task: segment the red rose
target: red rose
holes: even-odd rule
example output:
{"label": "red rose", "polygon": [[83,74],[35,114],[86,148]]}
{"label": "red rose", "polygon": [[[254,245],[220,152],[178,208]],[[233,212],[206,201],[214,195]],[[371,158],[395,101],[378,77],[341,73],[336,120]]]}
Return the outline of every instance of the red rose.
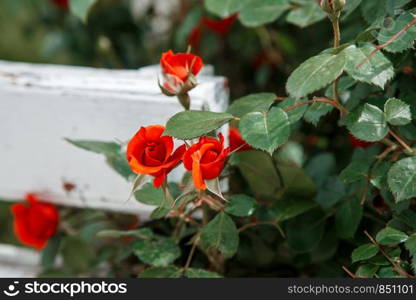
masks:
{"label": "red rose", "polygon": [[29,204],[23,204],[21,203],[12,205],[11,211],[14,216],[14,230],[17,237],[22,244],[33,247],[39,250],[43,249],[46,246],[48,239],[56,233],[59,221],[59,215],[55,206],[51,204],[37,201],[37,195],[29,194],[25,196]]}
{"label": "red rose", "polygon": [[186,146],[182,145],[173,152],[174,145],[172,136],[162,136],[162,135],[166,127],[159,125],[152,125],[154,126],[142,127],[130,141],[127,148],[127,159],[133,172],[140,174],[147,174],[155,177],[154,182],[153,181],[155,187],[160,187],[165,180],[168,173],[179,164],[183,155],[186,150]]}
{"label": "red rose", "polygon": [[353,148],[367,148],[372,145],[375,143],[363,141],[354,137],[353,135],[349,134],[349,140]]}
{"label": "red rose", "polygon": [[53,3],[57,6],[65,10],[68,10],[69,6],[69,0],[52,0]]}
{"label": "red rose", "polygon": [[192,170],[192,177],[196,188],[202,190],[207,189],[204,180],[214,179],[219,176],[224,167],[225,161],[230,151],[230,148],[224,149],[224,139],[221,133],[219,136],[219,140],[211,137],[201,137],[198,142],[190,147],[184,155],[183,160],[185,168],[190,171]]}
{"label": "red rose", "polygon": [[209,18],[205,17],[203,18],[203,22],[206,27],[210,30],[219,35],[222,36],[229,32],[233,24],[237,18],[237,14],[234,14],[227,18],[220,20],[213,20]]}
{"label": "red rose", "polygon": [[246,141],[242,138],[238,129],[234,127],[230,127],[229,131],[229,135],[230,147],[231,152],[235,152],[233,151],[240,152],[250,150],[252,150],[252,147],[246,143]]}
{"label": "red rose", "polygon": [[203,61],[199,56],[187,53],[179,53],[175,54],[170,50],[164,53],[163,52],[160,62],[162,69],[165,74],[171,75],[176,77],[185,83],[187,81],[190,75],[196,76],[199,73],[203,66]]}

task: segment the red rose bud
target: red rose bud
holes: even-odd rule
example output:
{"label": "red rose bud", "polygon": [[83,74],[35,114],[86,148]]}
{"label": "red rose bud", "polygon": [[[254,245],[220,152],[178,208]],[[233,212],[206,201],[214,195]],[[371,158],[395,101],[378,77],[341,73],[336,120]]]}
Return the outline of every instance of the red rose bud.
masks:
{"label": "red rose bud", "polygon": [[246,141],[242,138],[238,129],[234,127],[230,127],[229,131],[230,151],[232,152],[236,151],[237,152],[252,150],[252,147],[246,143]]}
{"label": "red rose bud", "polygon": [[224,148],[224,139],[221,133],[219,135],[219,140],[212,137],[201,137],[198,142],[190,147],[183,156],[184,165],[187,170],[192,171],[192,176],[195,187],[200,190],[206,190],[205,180],[215,179],[220,175],[224,167],[226,158],[230,152],[230,148]]}
{"label": "red rose bud", "polygon": [[64,10],[68,10],[69,6],[69,0],[51,0],[55,5]]}
{"label": "red rose bud", "polygon": [[11,210],[14,217],[14,223],[13,221],[15,235],[21,243],[39,250],[43,249],[46,245],[49,238],[50,238],[56,233],[59,222],[59,216],[57,208],[51,204],[38,201],[37,196],[33,194],[29,194],[25,196],[28,203],[21,203],[12,205]]}
{"label": "red rose bud", "polygon": [[203,22],[206,27],[213,32],[219,35],[220,36],[227,34],[230,30],[233,24],[237,18],[237,14],[234,14],[227,18],[220,20],[213,20],[209,18],[205,17],[203,18]]}
{"label": "red rose bud", "polygon": [[338,14],[341,12],[345,5],[346,1],[344,0],[321,0],[320,5],[323,10],[329,15]]}
{"label": "red rose bud", "polygon": [[356,138],[352,135],[350,134],[348,137],[350,142],[354,149],[355,148],[366,148],[374,144],[375,143],[363,141]]}
{"label": "red rose bud", "polygon": [[162,136],[162,135],[166,127],[159,125],[154,125],[152,126],[142,127],[130,141],[127,148],[127,159],[132,170],[134,172],[138,174],[146,174],[155,177],[153,184],[156,187],[160,187],[165,180],[168,173],[179,164],[183,155],[186,150],[186,146],[182,145],[173,152],[174,147],[173,138],[169,136]]}
{"label": "red rose bud", "polygon": [[199,73],[203,66],[203,61],[199,56],[187,53],[181,53],[175,54],[170,50],[164,53],[163,52],[160,62],[163,73],[164,81],[162,85],[159,84],[163,93],[168,96],[177,96],[175,95],[185,94],[196,86],[196,81],[195,76]]}

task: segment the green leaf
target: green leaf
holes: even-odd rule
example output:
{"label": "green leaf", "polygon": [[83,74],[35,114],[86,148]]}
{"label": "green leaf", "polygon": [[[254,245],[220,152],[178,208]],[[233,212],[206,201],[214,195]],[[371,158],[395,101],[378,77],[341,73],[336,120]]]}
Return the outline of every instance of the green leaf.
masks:
{"label": "green leaf", "polygon": [[286,0],[252,0],[239,12],[239,18],[243,25],[250,27],[255,27],[259,26],[273,22],[279,18],[284,12],[290,8],[290,3]]}
{"label": "green leaf", "polygon": [[347,63],[345,67],[346,72],[357,81],[365,82],[371,84],[384,88],[385,84],[394,77],[395,73],[392,63],[385,57],[383,53],[379,51],[357,69],[357,66],[368,57],[371,52],[375,50],[375,46],[369,43],[358,47],[353,45],[344,50],[347,58]]}
{"label": "green leaf", "polygon": [[166,267],[152,267],[147,269],[141,273],[140,273],[138,277],[141,278],[178,278],[182,277],[183,270],[178,268],[174,266],[170,266]]}
{"label": "green leaf", "polygon": [[334,155],[330,153],[320,153],[312,158],[306,165],[305,170],[307,173],[314,181],[318,185],[322,185],[330,175],[334,173],[336,168],[336,164]]}
{"label": "green leaf", "polygon": [[85,23],[87,22],[89,12],[92,7],[96,2],[98,0],[70,0],[70,12],[79,18]]}
{"label": "green leaf", "polygon": [[400,231],[390,227],[386,227],[379,232],[378,233],[376,237],[376,240],[379,244],[384,245],[394,245],[400,243],[406,242],[409,238],[408,235]]}
{"label": "green leaf", "polygon": [[273,206],[274,211],[275,209],[276,215],[276,222],[282,222],[291,219],[308,211],[316,207],[318,205],[314,201],[306,199],[298,198],[285,198],[277,202]]}
{"label": "green leaf", "polygon": [[347,0],[345,6],[343,10],[342,19],[346,19],[349,15],[357,9],[361,3],[362,0]]}
{"label": "green leaf", "polygon": [[384,267],[380,268],[379,272],[378,273],[378,277],[381,278],[394,278],[403,277],[397,273],[394,269],[394,268],[390,266],[388,267]]}
{"label": "green leaf", "polygon": [[222,276],[216,273],[208,271],[201,269],[195,269],[192,268],[185,270],[184,275],[188,278],[222,278]]}
{"label": "green leaf", "polygon": [[416,256],[416,233],[413,233],[406,242],[405,245],[406,248],[409,252],[411,256]]}
{"label": "green leaf", "polygon": [[393,14],[397,13],[397,10],[404,6],[413,0],[385,0],[386,10],[388,13],[393,15]]}
{"label": "green leaf", "polygon": [[409,199],[416,197],[416,157],[409,157],[411,158],[406,158],[399,161],[394,164],[388,173],[388,184],[397,202]]}
{"label": "green leaf", "polygon": [[85,241],[78,236],[68,236],[63,239],[61,252],[65,266],[69,267],[72,270],[77,273],[83,273],[89,271],[95,259],[95,255],[93,251],[91,246]]}
{"label": "green leaf", "polygon": [[352,262],[354,263],[360,261],[369,259],[373,257],[377,254],[379,250],[378,247],[371,243],[367,243],[369,244],[365,244],[357,248],[353,251],[351,256],[352,258]]}
{"label": "green leaf", "polygon": [[238,217],[244,217],[252,215],[255,209],[256,205],[256,201],[252,198],[243,194],[239,194],[241,195],[233,195],[229,197],[225,207],[225,212]]}
{"label": "green leaf", "polygon": [[[399,16],[395,21],[391,22],[390,26],[385,26],[380,30],[377,38],[380,44],[383,44],[390,40],[395,36],[408,24],[414,19],[411,13],[406,11]],[[413,25],[409,28],[395,40],[387,45],[384,50],[395,53],[397,52],[401,52],[410,48],[412,48],[416,39],[416,26]]]}
{"label": "green leaf", "polygon": [[270,155],[262,151],[252,150],[254,151],[246,151],[235,154],[238,158],[238,167],[245,179],[256,194],[268,197],[275,197],[280,189],[281,191],[282,184],[271,159]]}
{"label": "green leaf", "polygon": [[269,113],[254,112],[246,115],[241,119],[239,124],[240,132],[244,140],[250,145],[255,148],[269,152],[271,156],[276,149],[287,141],[290,135],[290,123],[287,115],[281,108],[272,108]]}
{"label": "green leaf", "polygon": [[346,196],[346,187],[344,183],[339,180],[336,176],[331,176],[326,179],[318,189],[318,193],[315,198],[315,201],[320,204],[323,208],[327,209],[331,207],[337,203],[341,200]]}
{"label": "green leaf", "polygon": [[346,118],[346,123],[347,127],[354,136],[359,139],[364,141],[373,142],[379,141],[383,139],[388,133],[388,128],[385,114],[377,107],[373,105],[367,103],[352,111]]}
{"label": "green leaf", "polygon": [[313,24],[326,18],[326,15],[319,5],[314,1],[310,1],[305,3],[301,6],[299,8],[293,9],[290,11],[287,17],[287,22],[298,26],[302,28],[309,26]]}
{"label": "green leaf", "polygon": [[386,116],[388,124],[389,123],[395,126],[401,126],[409,124],[412,120],[411,110],[409,105],[399,99],[395,98],[390,98],[385,104],[384,109]]}
{"label": "green leaf", "polygon": [[314,103],[308,107],[304,115],[304,120],[316,126],[322,117],[333,111],[334,107],[331,105],[327,103],[322,103],[316,102],[318,103]]}
{"label": "green leaf", "polygon": [[204,3],[207,10],[212,13],[220,17],[224,18],[229,16],[237,12],[247,5],[251,0],[205,0]]}
{"label": "green leaf", "polygon": [[413,229],[416,229],[416,212],[410,209],[405,209],[395,216],[395,218],[399,219],[401,223],[402,222],[405,223],[405,224]]}
{"label": "green leaf", "polygon": [[106,156],[106,162],[111,168],[128,181],[136,176],[131,170],[130,166],[126,158],[126,157],[125,153],[121,153],[110,156]]}
{"label": "green leaf", "polygon": [[341,173],[339,177],[343,182],[348,184],[362,179],[367,177],[369,172],[370,162],[364,160],[360,160],[356,159],[358,160],[352,160],[352,161]]}
{"label": "green leaf", "polygon": [[65,140],[74,145],[85,150],[86,150],[97,153],[106,155],[107,156],[112,156],[119,153],[121,151],[121,147],[119,144],[112,142],[91,141],[87,140],[74,140],[66,138]]}
{"label": "green leaf", "polygon": [[222,192],[219,178],[218,177],[213,179],[207,180],[208,179],[204,180],[204,181],[206,185],[206,189],[217,196],[225,201],[226,200],[223,195]]}
{"label": "green leaf", "polygon": [[136,200],[144,204],[148,205],[159,206],[163,205],[166,201],[165,200],[165,196],[162,188],[155,188],[152,183],[146,183],[142,188],[138,190],[134,193]]}
{"label": "green leaf", "polygon": [[58,234],[49,239],[46,248],[42,251],[41,260],[41,264],[44,269],[48,269],[53,268],[55,264],[56,258],[58,254],[60,246],[61,246],[62,236]]}
{"label": "green leaf", "polygon": [[340,175],[340,179],[345,183],[351,183],[368,177],[369,173],[370,167],[373,163],[378,153],[378,147],[371,147],[366,149],[360,148],[356,149],[353,154],[350,165],[349,165],[342,171]]}
{"label": "green leaf", "polygon": [[304,97],[313,92],[317,91],[336,80],[343,72],[346,62],[346,58],[344,52],[341,52],[336,55],[330,54],[320,54],[309,59],[299,66],[290,76],[287,83],[286,88],[290,96],[297,98]]}
{"label": "green leaf", "polygon": [[152,212],[150,216],[151,219],[160,219],[165,217],[171,210],[172,209],[162,206],[155,208]]}
{"label": "green leaf", "polygon": [[231,114],[225,113],[219,113],[207,111],[191,111],[187,111],[181,112],[175,115],[168,120],[164,134],[166,136],[172,136],[179,139],[186,140],[192,139],[198,137],[205,135],[217,129],[234,118]]}
{"label": "green leaf", "polygon": [[228,109],[228,113],[232,114],[232,115],[237,117],[241,117],[246,114],[252,112],[267,112],[270,108],[272,104],[276,101],[277,96],[272,93],[260,93],[258,94],[254,94],[248,95],[233,101],[233,102]]}
{"label": "green leaf", "polygon": [[302,167],[304,163],[305,159],[305,155],[303,147],[300,143],[292,141],[289,141],[279,150],[275,156],[277,156],[277,159],[279,163],[286,164],[293,164],[298,167]]}
{"label": "green leaf", "polygon": [[383,19],[386,14],[387,14],[385,5],[384,5],[383,1],[373,1],[363,0],[361,3],[360,7],[361,9],[362,15],[369,25],[376,21],[381,20]]}
{"label": "green leaf", "polygon": [[339,244],[339,240],[336,234],[336,230],[332,227],[326,229],[324,234],[319,244],[310,254],[311,258],[311,262],[316,263],[314,264],[328,261],[336,257],[334,257],[337,252]]}
{"label": "green leaf", "polygon": [[313,197],[316,192],[316,187],[313,181],[303,169],[292,165],[277,165],[283,178],[284,184],[284,196],[299,197]]}
{"label": "green leaf", "polygon": [[387,176],[388,172],[392,165],[392,162],[383,161],[378,163],[372,168],[372,169],[370,173],[371,177],[370,178],[370,182],[376,187],[380,189],[386,188],[387,184]]}
{"label": "green leaf", "polygon": [[379,266],[370,264],[366,264],[359,267],[356,272],[356,275],[362,277],[367,278],[371,278],[375,275],[379,268]]}
{"label": "green leaf", "polygon": [[167,266],[177,259],[181,253],[180,248],[171,240],[167,238],[162,237],[158,237],[153,239],[142,239],[137,241],[133,246],[134,252],[138,257],[141,260],[146,263],[154,266],[161,267]]}
{"label": "green leaf", "polygon": [[200,247],[207,249],[212,248],[212,247],[218,249],[222,253],[225,258],[229,258],[233,256],[236,252],[238,248],[239,240],[238,232],[236,227],[232,219],[228,215],[223,212],[219,212],[214,219],[210,221],[207,225],[203,227],[200,237]]}
{"label": "green leaf", "polygon": [[363,207],[360,203],[358,198],[348,198],[337,210],[335,216],[335,224],[337,232],[339,237],[344,238],[350,238],[354,237],[355,233],[357,230],[361,221],[363,213]]}
{"label": "green leaf", "polygon": [[291,219],[287,221],[286,231],[287,233],[287,242],[292,249],[296,251],[301,253],[308,252],[312,250],[319,245],[319,243],[323,236],[325,227],[324,216],[323,212],[319,210],[313,210],[308,212]]}

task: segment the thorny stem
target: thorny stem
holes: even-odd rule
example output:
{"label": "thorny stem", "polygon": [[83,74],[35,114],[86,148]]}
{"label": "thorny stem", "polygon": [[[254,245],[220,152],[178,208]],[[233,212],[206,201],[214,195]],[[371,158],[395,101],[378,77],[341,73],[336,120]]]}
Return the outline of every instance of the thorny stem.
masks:
{"label": "thorny stem", "polygon": [[361,277],[356,275],[350,271],[347,267],[343,266],[342,269],[352,278],[361,278]]}
{"label": "thorny stem", "polygon": [[405,141],[392,130],[390,128],[389,132],[398,142],[402,147],[408,151],[408,152],[413,153],[415,152]]}
{"label": "thorny stem", "polygon": [[368,61],[379,51],[383,49],[389,45],[394,42],[399,38],[411,27],[416,24],[416,15],[412,13],[413,18],[410,22],[405,25],[401,30],[390,39],[388,41],[381,45],[376,46],[374,50],[365,58],[359,63],[357,65],[355,68],[358,69],[360,68]]}
{"label": "thorny stem", "polygon": [[192,259],[194,255],[195,251],[199,241],[199,233],[197,233],[192,244],[192,247],[189,254],[185,265],[184,268],[186,270],[188,269],[192,261]]}
{"label": "thorny stem", "polygon": [[238,229],[238,232],[242,232],[252,227],[254,227],[260,225],[268,225],[275,226],[276,224],[276,222],[274,221],[260,221],[256,222],[248,223],[244,225]]}
{"label": "thorny stem", "polygon": [[388,154],[396,150],[399,147],[395,144],[391,145],[387,148],[379,155],[377,156],[377,160],[379,161],[384,159]]}
{"label": "thorny stem", "polygon": [[409,274],[392,259],[384,250],[375,240],[367,231],[364,231],[364,234],[369,238],[370,242],[376,246],[382,254],[392,265],[395,271],[399,274],[407,278],[414,278],[413,276]]}
{"label": "thorny stem", "polygon": [[[333,18],[331,18],[332,28],[333,26],[334,42],[334,49],[338,48],[340,45],[340,40],[341,36],[339,22],[339,16]],[[334,99],[338,104],[339,102],[339,97],[338,90],[337,90],[339,78],[338,78],[334,81],[333,86],[333,95]]]}
{"label": "thorny stem", "polygon": [[319,102],[326,103],[330,104],[336,108],[344,115],[348,113],[348,112],[340,103],[333,99],[320,97],[310,100],[309,100],[295,104],[284,109],[285,112],[289,112],[290,111],[298,108],[302,106]]}

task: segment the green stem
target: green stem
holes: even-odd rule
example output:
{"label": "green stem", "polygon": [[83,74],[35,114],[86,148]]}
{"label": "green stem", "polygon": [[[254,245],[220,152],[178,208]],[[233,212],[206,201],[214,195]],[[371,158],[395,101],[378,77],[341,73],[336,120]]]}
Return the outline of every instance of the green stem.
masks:
{"label": "green stem", "polygon": [[197,233],[192,244],[192,247],[188,256],[186,263],[184,267],[184,270],[187,270],[189,268],[192,261],[192,259],[194,255],[197,245],[199,241],[199,237],[200,233]]}
{"label": "green stem", "polygon": [[[339,47],[340,46],[340,42],[341,36],[339,22],[339,17],[334,17],[336,18],[331,18],[332,28],[333,26],[334,42],[334,47],[335,49]],[[338,90],[337,90],[339,78],[338,78],[334,81],[333,86],[333,96],[335,101],[339,103],[339,99]]]}

